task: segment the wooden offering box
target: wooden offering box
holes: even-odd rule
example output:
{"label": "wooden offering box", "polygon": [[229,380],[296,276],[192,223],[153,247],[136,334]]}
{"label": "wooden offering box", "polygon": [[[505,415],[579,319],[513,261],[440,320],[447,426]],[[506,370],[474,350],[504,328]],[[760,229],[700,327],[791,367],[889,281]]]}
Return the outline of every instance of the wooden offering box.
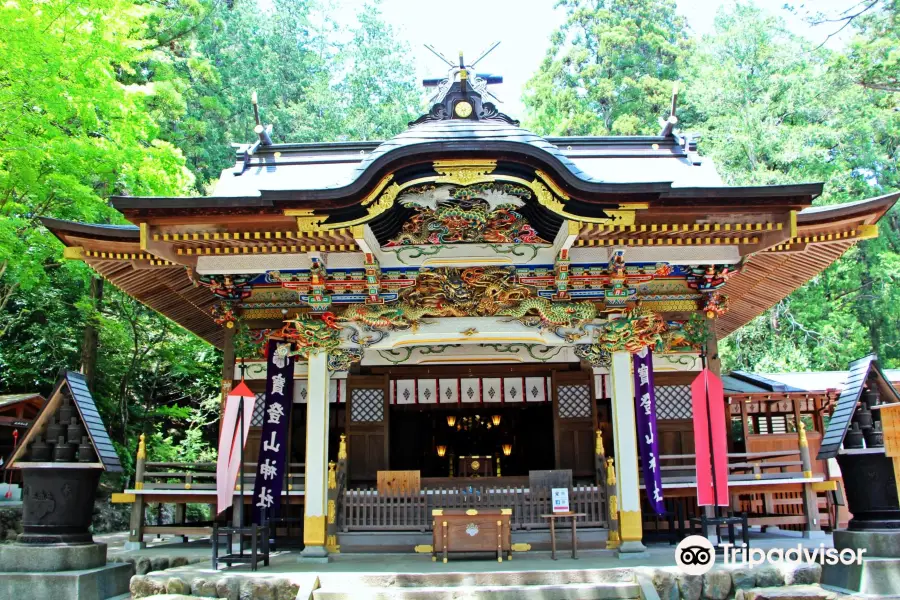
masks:
{"label": "wooden offering box", "polygon": [[513,509],[500,509],[477,510],[473,509],[464,510],[436,509],[432,511],[433,519],[433,560],[437,560],[438,554],[442,554],[444,564],[448,559],[448,552],[491,552],[496,553],[498,563],[503,561],[503,552],[512,560],[510,522]]}

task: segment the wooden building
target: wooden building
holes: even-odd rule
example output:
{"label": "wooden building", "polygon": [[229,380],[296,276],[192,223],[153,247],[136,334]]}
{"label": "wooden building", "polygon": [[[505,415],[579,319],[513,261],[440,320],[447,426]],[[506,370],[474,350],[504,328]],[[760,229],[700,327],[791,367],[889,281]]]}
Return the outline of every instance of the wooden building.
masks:
{"label": "wooden building", "polygon": [[[609,540],[623,551],[640,550],[644,529],[660,526],[642,518],[631,353],[653,348],[662,452],[670,460],[664,486],[667,498],[690,497],[693,450],[689,385],[705,362],[718,371],[717,342],[791,293],[860,240],[876,237],[878,221],[899,197],[895,194],[836,206],[812,207],[822,183],[745,187],[724,186],[711,161],[699,155],[696,138],[665,127],[659,136],[542,138],[524,129],[489,102],[484,81],[470,68],[457,68],[440,87],[432,109],[395,138],[382,143],[274,144],[266,127],[258,125],[259,141],[238,148],[234,167],[225,170],[210,196],[185,198],[118,197],[112,203],[132,225],[97,225],[44,219],[44,224],[65,244],[65,257],[84,261],[111,283],[221,349],[225,353],[224,389],[242,374],[256,393],[264,391],[265,363],[255,351],[235,358],[235,335],[261,343],[272,335],[295,342],[301,357],[295,372],[295,410],[290,457],[300,482],[287,488],[303,503],[306,547],[349,548],[354,531],[430,531],[430,507],[460,501],[473,485],[516,505],[513,535],[547,526],[532,512],[542,499],[530,487],[535,471],[570,469],[588,528],[618,530]],[[793,473],[792,464],[754,469],[747,449],[732,455],[735,496],[796,491],[827,480],[827,473]],[[347,487],[337,494],[325,484],[331,460],[347,470]],[[173,501],[176,496],[143,482],[128,493],[152,501]],[[247,448],[252,462],[259,435],[256,429]],[[185,484],[203,503],[202,486]],[[394,473],[395,497],[384,478]]]}

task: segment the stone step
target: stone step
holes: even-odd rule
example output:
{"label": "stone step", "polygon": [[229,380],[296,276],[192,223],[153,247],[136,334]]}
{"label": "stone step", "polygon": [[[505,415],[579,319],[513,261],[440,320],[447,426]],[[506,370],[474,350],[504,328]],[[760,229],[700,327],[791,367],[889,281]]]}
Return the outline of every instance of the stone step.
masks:
{"label": "stone step", "polygon": [[601,584],[636,583],[634,570],[627,568],[605,569],[540,570],[530,571],[444,572],[418,573],[320,573],[321,588],[344,588],[348,587],[395,588],[486,586],[521,586],[583,584]]}
{"label": "stone step", "polygon": [[735,596],[735,600],[836,600],[838,594],[825,589],[817,585],[793,585],[795,586],[772,587],[754,588],[742,590],[738,590]]}
{"label": "stone step", "polygon": [[404,587],[371,587],[367,588],[348,586],[329,588],[321,588],[313,592],[314,600],[543,600],[550,598],[557,600],[637,600],[641,598],[640,586],[635,583],[570,583],[566,584],[532,585],[481,586],[476,585]]}

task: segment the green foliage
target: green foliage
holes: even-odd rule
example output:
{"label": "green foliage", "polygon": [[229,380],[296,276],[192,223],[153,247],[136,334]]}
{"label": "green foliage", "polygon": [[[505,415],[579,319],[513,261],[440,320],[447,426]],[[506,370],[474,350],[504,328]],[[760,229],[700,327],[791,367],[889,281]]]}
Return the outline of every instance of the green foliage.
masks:
{"label": "green foliage", "polygon": [[49,393],[60,368],[79,369],[84,328],[93,323],[100,339],[93,393],[128,474],[132,470],[138,434],[147,433],[149,460],[206,461],[218,432],[221,362],[220,352],[107,284],[102,302],[96,307],[89,295],[91,272],[82,262],[61,261],[62,246],[38,222],[44,216],[94,223],[122,223],[107,201],[110,195],[189,195],[203,192],[233,160],[232,143],[250,143],[256,138],[250,96],[256,90],[264,123],[273,123],[275,141],[319,141],[387,137],[401,130],[419,105],[411,67],[374,3],[363,8],[345,43],[333,23],[312,17],[317,7],[309,0],[239,1],[232,4],[213,0],[174,0],[162,3],[145,0],[16,0],[0,7],[0,391]]}
{"label": "green foliage", "polygon": [[[878,195],[899,187],[895,156],[900,138],[900,115],[895,111],[896,95],[861,85],[853,68],[853,50],[837,53],[821,49],[789,33],[780,20],[749,4],[738,4],[717,16],[715,33],[705,38],[691,61],[687,78],[686,109],[681,116],[688,126],[704,135],[703,150],[713,158],[727,183],[748,185],[825,181],[825,192],[816,204],[833,204]],[[803,288],[722,343],[723,367],[765,371],[845,369],[849,361],[875,349],[886,364],[900,364],[896,323],[900,314],[897,281],[900,263],[896,209],[881,222],[879,240],[864,241]]]}
{"label": "green foliage", "polygon": [[567,22],[551,36],[551,46],[539,70],[528,83],[524,103],[529,112],[526,124],[543,135],[564,135],[655,134],[659,129],[658,118],[666,113],[675,83],[691,48],[684,19],[676,14],[675,0],[560,0],[557,4],[566,10]]}

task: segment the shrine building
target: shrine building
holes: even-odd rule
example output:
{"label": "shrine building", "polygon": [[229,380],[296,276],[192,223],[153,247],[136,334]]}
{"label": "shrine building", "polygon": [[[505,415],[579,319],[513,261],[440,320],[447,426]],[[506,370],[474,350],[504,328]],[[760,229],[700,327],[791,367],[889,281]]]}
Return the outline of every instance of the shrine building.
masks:
{"label": "shrine building", "polygon": [[[433,509],[471,506],[512,507],[512,538],[519,549],[545,544],[549,500],[539,482],[564,475],[585,545],[640,552],[645,536],[664,532],[703,511],[698,507],[691,384],[704,367],[719,374],[718,342],[809,281],[859,241],[876,237],[879,220],[897,200],[897,194],[832,206],[812,207],[824,184],[726,186],[694,136],[676,130],[674,114],[663,122],[659,136],[540,137],[523,128],[494,105],[485,79],[470,68],[454,68],[438,87],[432,109],[385,142],[277,143],[257,116],[258,141],[238,147],[234,166],[224,170],[209,197],[116,197],[111,202],[131,225],[103,225],[43,219],[44,224],[65,246],[65,258],[82,260],[111,284],[224,352],[223,397],[242,379],[257,396],[246,446],[246,462],[256,463],[264,445],[285,444],[281,513],[298,517],[285,534],[320,552],[430,549]],[[839,519],[830,495],[838,478],[825,462],[803,463],[805,443],[816,448],[835,393],[729,388],[726,384],[729,504],[749,514],[751,524],[817,531]],[[143,510],[148,503],[178,504],[214,502],[214,472],[165,476],[139,455],[142,472],[123,497],[134,504],[131,541],[165,528],[144,523]],[[650,432],[657,445],[665,516],[650,510],[636,426],[643,411],[635,393],[634,356],[651,352],[656,419]],[[288,439],[263,438],[268,341],[295,360]],[[252,483],[234,503],[256,504]],[[205,528],[177,522],[171,530],[195,532]]]}

